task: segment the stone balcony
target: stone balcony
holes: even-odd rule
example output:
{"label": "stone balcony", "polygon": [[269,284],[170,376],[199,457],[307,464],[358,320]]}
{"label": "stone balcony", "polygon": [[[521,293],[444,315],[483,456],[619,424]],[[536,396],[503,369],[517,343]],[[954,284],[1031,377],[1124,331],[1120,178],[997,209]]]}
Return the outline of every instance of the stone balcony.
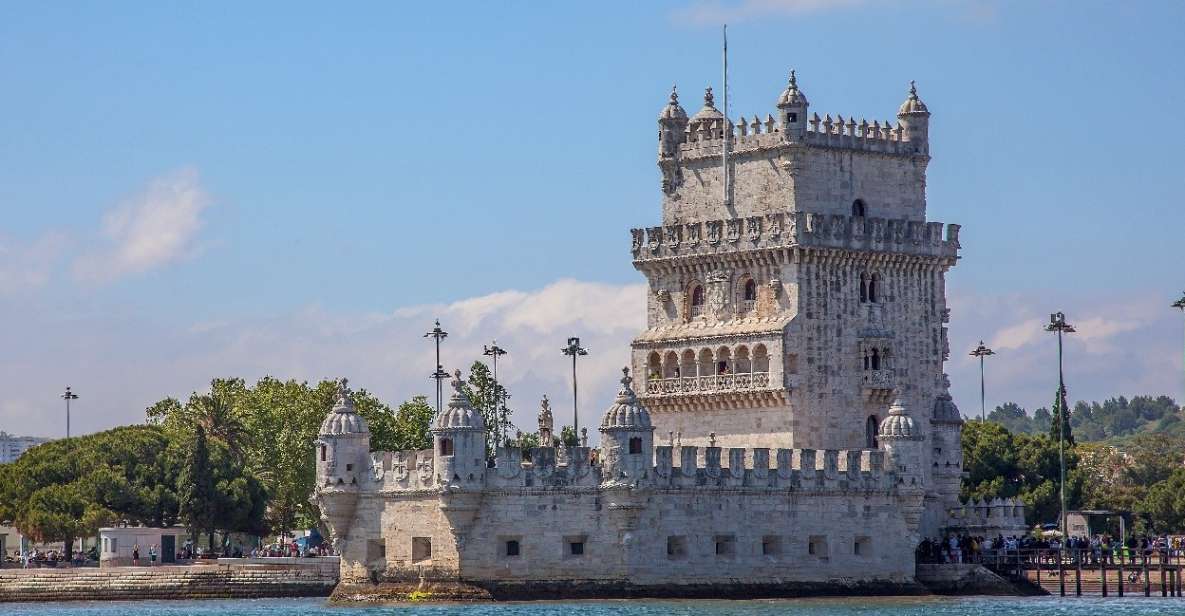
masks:
{"label": "stone balcony", "polygon": [[896,387],[893,371],[888,369],[863,370],[861,381],[863,394],[866,400],[883,402],[891,400]]}
{"label": "stone balcony", "polygon": [[669,395],[743,391],[765,389],[769,389],[769,374],[765,372],[728,374],[692,377],[680,377],[652,379],[647,382],[646,393],[653,395]]}

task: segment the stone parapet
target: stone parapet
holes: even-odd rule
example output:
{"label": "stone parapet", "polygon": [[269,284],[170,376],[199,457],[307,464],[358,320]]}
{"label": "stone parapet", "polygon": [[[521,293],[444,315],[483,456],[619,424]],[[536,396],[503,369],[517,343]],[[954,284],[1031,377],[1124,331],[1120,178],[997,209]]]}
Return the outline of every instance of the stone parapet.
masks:
{"label": "stone parapet", "polygon": [[329,596],[338,581],[339,562],[337,558],[318,558],[314,564],[290,565],[214,565],[50,569],[0,569],[0,602],[108,600],[250,598]]}
{"label": "stone parapet", "polygon": [[796,247],[815,247],[939,257],[954,259],[958,257],[960,225],[933,222],[801,212],[786,212],[773,214],[653,227],[631,229],[632,251],[635,264],[696,255],[717,255],[736,251]]}

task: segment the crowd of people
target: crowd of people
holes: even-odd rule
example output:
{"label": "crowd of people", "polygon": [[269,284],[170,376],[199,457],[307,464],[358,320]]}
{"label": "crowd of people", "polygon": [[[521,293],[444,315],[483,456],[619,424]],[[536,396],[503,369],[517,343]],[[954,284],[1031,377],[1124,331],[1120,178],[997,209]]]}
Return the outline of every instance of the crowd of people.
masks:
{"label": "crowd of people", "polygon": [[[241,545],[232,546],[228,544],[212,549],[196,546],[188,542],[175,553],[174,564],[185,564],[200,560],[224,558],[312,557],[333,556],[337,554],[329,542],[323,541],[311,547],[304,543],[289,541],[249,549]],[[76,550],[71,558],[58,549],[39,549],[35,547],[25,552],[9,556],[3,560],[11,567],[32,568],[68,566],[97,566],[99,562],[98,547],[91,547],[89,551]],[[156,545],[142,546],[134,543],[130,553],[130,566],[155,566],[164,562],[160,547]]]}
{"label": "crowd of people", "polygon": [[1032,560],[1057,562],[1058,558],[1072,562],[1080,561],[1086,565],[1135,563],[1146,557],[1156,562],[1185,558],[1185,536],[1144,536],[1129,535],[1123,542],[1106,533],[1088,537],[1073,536],[1063,542],[1060,537],[1008,536],[998,535],[992,539],[966,534],[948,534],[940,538],[926,538],[917,547],[917,560],[921,563],[978,563],[1012,557]]}

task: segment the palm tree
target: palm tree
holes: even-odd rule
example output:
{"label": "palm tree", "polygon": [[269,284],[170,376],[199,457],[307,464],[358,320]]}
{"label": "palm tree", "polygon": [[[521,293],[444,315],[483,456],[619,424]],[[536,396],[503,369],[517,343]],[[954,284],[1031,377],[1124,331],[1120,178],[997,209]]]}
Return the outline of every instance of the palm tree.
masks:
{"label": "palm tree", "polygon": [[212,388],[212,393],[193,397],[190,401],[190,421],[192,425],[201,427],[209,437],[217,438],[224,443],[236,459],[242,460],[248,437],[248,432],[244,423],[234,407],[233,401],[227,395],[216,392],[216,384]]}

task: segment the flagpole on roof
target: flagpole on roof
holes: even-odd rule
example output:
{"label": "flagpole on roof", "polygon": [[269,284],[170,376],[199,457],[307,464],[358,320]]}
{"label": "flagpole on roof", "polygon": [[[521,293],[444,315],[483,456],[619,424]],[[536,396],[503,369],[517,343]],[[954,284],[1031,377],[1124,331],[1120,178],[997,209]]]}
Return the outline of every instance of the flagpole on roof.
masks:
{"label": "flagpole on roof", "polygon": [[722,111],[723,115],[722,130],[722,200],[725,205],[729,204],[730,185],[728,161],[731,135],[728,105],[728,58],[727,35],[727,26],[725,23],[722,30],[723,44],[723,104]]}

